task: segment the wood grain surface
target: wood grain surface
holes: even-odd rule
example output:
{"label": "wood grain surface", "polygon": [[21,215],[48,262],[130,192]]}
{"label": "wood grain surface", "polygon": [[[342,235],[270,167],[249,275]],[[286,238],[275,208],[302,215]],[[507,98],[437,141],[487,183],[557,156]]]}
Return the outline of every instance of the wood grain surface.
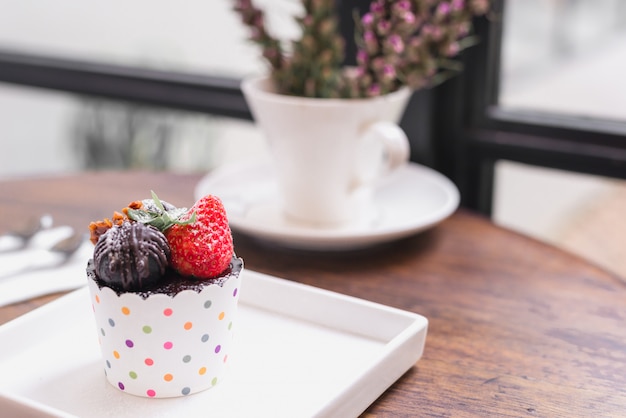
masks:
{"label": "wood grain surface", "polygon": [[[622,280],[580,258],[534,240],[495,226],[487,219],[462,209],[430,231],[406,239],[366,250],[341,252],[308,252],[284,249],[235,234],[236,252],[245,260],[246,268],[381,303],[421,314],[429,318],[429,329],[423,358],[365,411],[363,416],[424,417],[492,416],[505,417],[541,417],[626,416],[626,286]],[[28,178],[0,181],[0,232],[8,230],[19,218],[51,213],[56,222],[86,229],[89,221],[107,217],[134,199],[147,197],[152,189],[162,198],[178,206],[192,206],[193,189],[200,176],[155,172],[103,172],[45,178]],[[57,297],[52,295],[0,308],[1,324]]]}

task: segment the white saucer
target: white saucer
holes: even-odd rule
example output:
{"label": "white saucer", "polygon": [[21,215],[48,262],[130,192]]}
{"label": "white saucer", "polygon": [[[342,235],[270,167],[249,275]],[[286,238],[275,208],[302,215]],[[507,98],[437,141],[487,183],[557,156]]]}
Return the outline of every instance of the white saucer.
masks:
{"label": "white saucer", "polygon": [[281,201],[271,164],[264,162],[249,163],[223,166],[204,177],[197,185],[195,191],[196,199],[210,193],[221,198],[227,211],[231,228],[235,231],[287,247],[314,250],[343,250],[358,249],[407,237],[436,225],[454,212],[459,204],[459,192],[455,185],[443,175],[427,167],[413,163],[399,169],[379,184],[374,194],[373,206],[366,217],[354,220],[349,224],[336,228],[321,228],[295,222],[284,217],[281,210]]}

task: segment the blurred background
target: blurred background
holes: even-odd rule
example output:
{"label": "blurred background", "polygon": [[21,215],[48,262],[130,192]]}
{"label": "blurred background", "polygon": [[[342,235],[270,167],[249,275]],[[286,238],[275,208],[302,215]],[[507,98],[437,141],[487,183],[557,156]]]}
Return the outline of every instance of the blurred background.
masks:
{"label": "blurred background", "polygon": [[[0,178],[103,169],[161,169],[204,173],[223,163],[266,155],[267,151],[261,135],[251,122],[191,112],[175,111],[8,84],[0,83]],[[230,7],[230,1],[155,2],[146,0],[97,2],[29,0],[0,0],[0,49],[187,73],[237,77],[262,73],[265,69],[257,48],[246,40],[248,33]],[[626,66],[626,0],[506,0],[503,29],[499,105],[508,109],[526,109],[607,121],[622,127],[626,120],[626,81],[621,77]],[[493,216],[495,222],[578,253],[626,277],[626,255],[623,244],[626,233],[626,188],[625,181],[529,166],[508,161],[497,162]],[[296,29],[288,16],[300,11],[297,0],[266,0],[257,2],[267,9],[274,31],[288,39]]]}

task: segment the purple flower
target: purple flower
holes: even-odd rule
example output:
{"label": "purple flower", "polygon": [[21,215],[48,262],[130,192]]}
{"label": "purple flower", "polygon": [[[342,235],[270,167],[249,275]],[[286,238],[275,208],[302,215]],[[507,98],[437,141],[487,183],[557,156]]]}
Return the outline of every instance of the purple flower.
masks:
{"label": "purple flower", "polygon": [[383,77],[383,78],[387,80],[391,80],[395,78],[396,76],[396,71],[394,67],[390,64],[385,64],[382,71]]}
{"label": "purple flower", "polygon": [[460,11],[464,8],[465,2],[465,0],[452,0],[451,9],[454,11]]}
{"label": "purple flower", "polygon": [[391,22],[384,20],[382,20],[378,22],[377,29],[378,33],[382,35],[385,35],[390,31],[391,27]]}
{"label": "purple flower", "polygon": [[409,44],[409,48],[414,49],[420,48],[421,47],[423,42],[421,37],[414,37],[410,39]]}
{"label": "purple flower", "polygon": [[446,17],[444,16],[450,15],[449,14],[451,10],[450,4],[446,3],[447,2],[441,2],[437,8],[436,13],[436,14],[441,17]]}
{"label": "purple flower", "polygon": [[407,0],[400,0],[400,1],[394,4],[394,6],[397,10],[402,11],[411,11],[411,3]]}
{"label": "purple flower", "polygon": [[375,83],[373,83],[368,89],[368,96],[372,97],[375,96],[379,96],[381,93],[381,89],[379,84]]}
{"label": "purple flower", "polygon": [[443,28],[438,26],[434,26],[432,31],[432,35],[433,39],[438,40],[439,40],[444,36],[444,32]]}
{"label": "purple flower", "polygon": [[374,14],[378,14],[379,15],[384,13],[385,9],[385,8],[382,2],[380,1],[376,1],[378,2],[373,2],[370,7],[370,11]]}
{"label": "purple flower", "polygon": [[375,57],[371,62],[371,66],[374,70],[378,72],[382,72],[383,70],[385,65],[385,61],[383,57]]}
{"label": "purple flower", "polygon": [[258,14],[253,17],[253,25],[258,28],[263,27],[264,25],[264,20],[263,15],[259,14]]}
{"label": "purple flower", "polygon": [[376,37],[373,31],[369,30],[364,32],[363,37],[365,42],[375,41],[376,39]]}
{"label": "purple flower", "polygon": [[374,54],[375,53],[379,50],[379,46],[377,38],[374,32],[370,31],[366,31],[363,35],[365,46],[366,51],[370,54]]}
{"label": "purple flower", "polygon": [[374,22],[374,17],[372,13],[366,13],[362,18],[362,22],[364,26],[368,27],[371,26]]}
{"label": "purple flower", "polygon": [[416,18],[414,14],[411,12],[405,12],[402,17],[405,23],[409,24],[413,24],[416,22]]}
{"label": "purple flower", "polygon": [[394,34],[394,35],[389,36],[388,40],[389,44],[396,53],[401,53],[404,49],[404,43],[402,39],[399,35]]}
{"label": "purple flower", "polygon": [[469,22],[461,22],[457,25],[456,30],[458,34],[458,37],[464,37],[469,34],[470,30],[470,26]]}
{"label": "purple flower", "polygon": [[459,53],[460,49],[458,42],[452,42],[451,44],[447,46],[446,51],[445,50],[446,55],[451,57],[456,55]]}
{"label": "purple flower", "polygon": [[361,64],[361,65],[365,65],[368,62],[369,56],[367,52],[361,49],[360,48],[357,52],[356,56],[357,62]]}

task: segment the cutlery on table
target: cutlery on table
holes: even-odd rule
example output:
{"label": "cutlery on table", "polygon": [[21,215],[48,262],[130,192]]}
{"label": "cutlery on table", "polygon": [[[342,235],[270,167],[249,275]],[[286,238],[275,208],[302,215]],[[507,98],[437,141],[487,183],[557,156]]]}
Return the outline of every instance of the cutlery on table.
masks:
{"label": "cutlery on table", "polygon": [[75,233],[70,227],[64,227],[64,231],[54,231],[57,232],[66,232],[60,237],[56,233],[57,237],[54,241],[48,240],[49,244],[44,247],[28,248],[18,252],[14,252],[6,254],[0,254],[0,279],[11,277],[22,273],[40,269],[46,269],[60,266],[69,261],[72,257],[88,240],[88,234],[83,234]]}
{"label": "cutlery on table", "polygon": [[[48,234],[47,247],[41,247],[41,242],[38,249],[33,246],[37,243],[32,243],[24,250],[4,254],[0,253],[0,307],[40,296],[58,292],[72,290],[87,284],[85,273],[87,262],[93,255],[93,246],[86,235],[75,234],[71,229],[63,231],[55,231],[58,227],[40,234],[37,239],[43,241],[43,236]],[[9,275],[2,271],[3,265],[6,270],[6,262],[14,266],[13,274]],[[26,258],[18,260],[10,258],[9,254],[14,256],[26,254]],[[52,237],[51,232],[55,233],[54,240],[50,239]],[[62,237],[59,232],[66,232]],[[32,264],[36,257],[38,261]]]}
{"label": "cutlery on table", "polygon": [[42,216],[29,218],[22,222],[14,226],[12,230],[0,235],[0,252],[17,250],[26,246],[38,233],[51,227],[53,222],[51,215],[44,215]]}

